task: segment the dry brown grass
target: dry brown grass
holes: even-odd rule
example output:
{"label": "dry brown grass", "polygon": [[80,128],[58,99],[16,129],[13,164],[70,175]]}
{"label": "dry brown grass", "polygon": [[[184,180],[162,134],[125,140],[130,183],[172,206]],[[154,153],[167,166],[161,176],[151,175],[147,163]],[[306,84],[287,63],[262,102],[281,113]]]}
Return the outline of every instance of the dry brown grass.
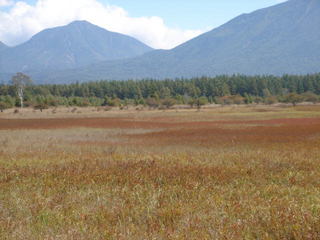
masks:
{"label": "dry brown grass", "polygon": [[320,239],[320,114],[314,107],[300,107],[294,108],[259,107],[219,108],[198,112],[187,110],[178,112],[174,111],[120,112],[88,116],[84,113],[76,118],[70,118],[66,115],[50,118],[37,115],[36,119],[25,119],[27,115],[12,118],[8,113],[0,119],[0,239],[178,239]]}

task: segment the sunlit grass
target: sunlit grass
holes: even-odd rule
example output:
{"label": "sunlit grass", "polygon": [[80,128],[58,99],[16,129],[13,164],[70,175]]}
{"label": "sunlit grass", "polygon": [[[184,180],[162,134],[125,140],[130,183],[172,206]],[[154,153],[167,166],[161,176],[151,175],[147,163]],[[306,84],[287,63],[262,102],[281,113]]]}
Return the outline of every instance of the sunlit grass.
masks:
{"label": "sunlit grass", "polygon": [[[227,120],[211,119],[212,112],[202,112],[196,117],[198,122],[204,115],[203,122],[194,123],[194,112],[180,113],[167,112],[141,113],[149,116],[142,121],[153,123],[152,128],[135,123],[136,117],[125,119],[133,124],[123,123],[126,128],[95,128],[89,127],[58,129],[0,130],[0,239],[169,239],[320,239],[320,119],[294,119],[302,117],[311,118],[310,110],[290,110],[289,120],[278,119],[278,111],[269,112],[248,110],[243,113],[228,113]],[[276,120],[255,122],[261,118]],[[165,129],[162,122],[171,123]],[[119,116],[119,125],[123,119]],[[241,114],[241,124],[238,118]]]}

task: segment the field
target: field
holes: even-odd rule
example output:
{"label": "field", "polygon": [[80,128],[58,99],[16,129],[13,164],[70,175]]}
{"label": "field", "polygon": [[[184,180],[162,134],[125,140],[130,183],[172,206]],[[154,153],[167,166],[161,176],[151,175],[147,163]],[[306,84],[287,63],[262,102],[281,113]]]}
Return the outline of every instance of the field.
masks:
{"label": "field", "polygon": [[15,114],[10,110],[0,114],[0,239],[30,240],[55,239],[91,239],[140,240],[177,239],[320,239],[320,106],[277,107],[273,106],[241,106],[237,107],[219,107],[198,111],[194,110],[140,111],[131,110],[121,111],[97,111],[93,109],[79,109],[75,112],[68,109],[46,110],[42,113],[26,110]]}

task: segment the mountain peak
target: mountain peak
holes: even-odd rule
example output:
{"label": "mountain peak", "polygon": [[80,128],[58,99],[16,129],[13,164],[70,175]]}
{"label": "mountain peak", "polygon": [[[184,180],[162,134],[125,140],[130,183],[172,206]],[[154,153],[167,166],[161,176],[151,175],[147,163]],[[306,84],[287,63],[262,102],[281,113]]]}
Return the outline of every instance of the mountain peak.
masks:
{"label": "mountain peak", "polygon": [[[130,79],[153,78],[157,79],[183,77],[210,76],[229,74],[264,75],[301,74],[314,73],[320,71],[320,7],[320,0],[289,0],[280,4],[238,16],[225,24],[211,31],[201,35],[171,50],[163,51],[154,51],[144,54],[152,49],[134,39],[124,35],[111,32],[85,21],[75,21],[66,26],[43,31],[37,35],[27,43],[17,48],[11,48],[1,53],[3,62],[0,58],[0,66],[15,73],[21,69],[43,71],[37,79],[56,80],[60,82],[77,81],[86,81],[102,79]],[[68,69],[65,71],[55,71]]]}
{"label": "mountain peak", "polygon": [[44,30],[32,37],[28,42],[13,48],[2,58],[3,60],[0,64],[7,70],[11,72],[24,71],[34,71],[57,70],[81,67],[103,61],[115,60],[139,56],[154,49],[131,37],[119,33],[111,32],[92,24],[87,21],[75,21],[67,25]]}
{"label": "mountain peak", "polygon": [[68,24],[67,26],[97,26],[93,24],[88,21],[84,20],[77,20],[75,21],[74,21]]}
{"label": "mountain peak", "polygon": [[169,51],[155,51],[133,59],[111,62],[105,62],[71,72],[57,74],[55,78],[60,80],[77,81],[87,81],[101,79],[117,79],[121,80],[128,79],[154,78],[158,79],[182,77],[212,76],[228,74],[264,75],[301,74],[314,73],[320,71],[320,24],[320,0],[290,0],[280,4],[238,16],[227,23],[211,31],[201,35]]}
{"label": "mountain peak", "polygon": [[89,21],[85,20],[76,20],[70,23],[71,24],[91,24]]}
{"label": "mountain peak", "polygon": [[[93,24],[88,21],[84,20],[77,20],[72,22],[71,22],[65,26],[57,27],[57,29],[67,31],[65,32],[70,32],[70,28],[71,29],[75,30],[74,29],[82,31],[102,31],[111,33],[113,32],[109,31],[108,30],[97,25]],[[119,33],[115,33],[113,34],[117,34],[121,35]],[[123,36],[125,36],[124,34]]]}

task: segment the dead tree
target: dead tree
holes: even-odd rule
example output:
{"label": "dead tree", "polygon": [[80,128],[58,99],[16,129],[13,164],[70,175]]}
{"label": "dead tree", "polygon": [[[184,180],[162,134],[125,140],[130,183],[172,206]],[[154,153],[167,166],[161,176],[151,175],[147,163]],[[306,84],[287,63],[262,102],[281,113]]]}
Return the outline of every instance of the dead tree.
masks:
{"label": "dead tree", "polygon": [[16,88],[17,94],[20,100],[20,104],[21,108],[23,108],[24,92],[26,86],[32,83],[32,81],[30,77],[20,72],[18,73],[12,77],[12,82],[13,84]]}

